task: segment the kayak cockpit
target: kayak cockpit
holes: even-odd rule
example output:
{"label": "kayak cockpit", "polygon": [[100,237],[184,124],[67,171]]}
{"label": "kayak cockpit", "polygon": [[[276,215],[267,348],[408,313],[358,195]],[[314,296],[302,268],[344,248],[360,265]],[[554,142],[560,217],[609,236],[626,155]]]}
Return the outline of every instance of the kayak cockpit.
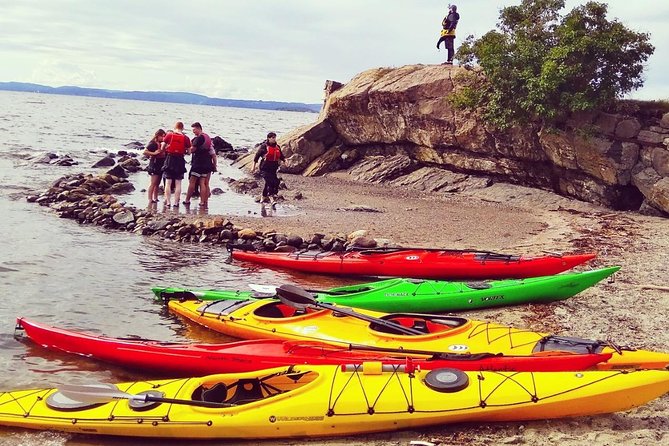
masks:
{"label": "kayak cockpit", "polygon": [[214,382],[206,382],[196,388],[192,394],[192,400],[224,405],[237,406],[252,403],[297,390],[312,382],[319,377],[318,373],[311,371],[293,371],[291,366],[285,371],[263,376],[224,380],[218,380]]}
{"label": "kayak cockpit", "polygon": [[254,316],[275,319],[281,319],[302,316],[319,312],[322,312],[323,310],[307,307],[303,307],[299,308],[294,306],[287,305],[280,302],[271,302],[257,308],[253,311]]}
{"label": "kayak cockpit", "polygon": [[405,335],[407,334],[393,327],[393,324],[403,327],[416,330],[421,334],[428,334],[441,333],[460,328],[470,322],[465,318],[435,315],[397,314],[388,314],[379,319],[394,323],[392,324],[385,324],[374,322],[370,323],[370,329],[379,332],[396,335]]}

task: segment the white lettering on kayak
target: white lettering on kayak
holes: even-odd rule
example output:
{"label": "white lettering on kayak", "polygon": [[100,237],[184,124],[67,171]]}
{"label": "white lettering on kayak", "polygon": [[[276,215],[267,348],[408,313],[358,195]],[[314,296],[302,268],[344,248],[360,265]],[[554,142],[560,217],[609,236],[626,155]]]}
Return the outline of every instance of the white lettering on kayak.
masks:
{"label": "white lettering on kayak", "polygon": [[468,350],[468,346],[466,345],[458,344],[454,344],[456,345],[452,345],[448,346],[448,350],[450,351],[459,352]]}

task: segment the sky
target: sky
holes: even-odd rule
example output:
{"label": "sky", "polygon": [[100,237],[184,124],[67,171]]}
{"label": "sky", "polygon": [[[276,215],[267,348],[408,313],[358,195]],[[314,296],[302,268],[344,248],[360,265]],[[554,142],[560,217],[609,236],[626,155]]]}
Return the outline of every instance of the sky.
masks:
{"label": "sky", "polygon": [[[446,60],[446,50],[437,51],[436,43],[449,2],[429,0],[206,0],[0,0],[0,81],[32,82],[56,87],[66,85],[122,90],[191,92],[221,98],[288,101],[321,103],[326,79],[346,82],[364,70],[380,67],[395,67],[410,64],[438,64]],[[644,88],[631,94],[631,98],[669,100],[669,0],[613,0],[609,2],[609,19],[616,18],[634,31],[650,33],[655,52],[647,63]],[[456,44],[469,34],[479,37],[496,26],[501,8],[520,4],[520,0],[455,0],[461,17]],[[566,12],[586,0],[567,0]]]}

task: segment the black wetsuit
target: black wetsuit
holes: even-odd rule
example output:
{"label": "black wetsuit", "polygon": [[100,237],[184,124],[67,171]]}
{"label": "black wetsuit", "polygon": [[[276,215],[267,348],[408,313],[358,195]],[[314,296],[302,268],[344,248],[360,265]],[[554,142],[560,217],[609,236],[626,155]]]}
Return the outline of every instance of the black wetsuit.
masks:
{"label": "black wetsuit", "polygon": [[447,57],[447,63],[452,63],[454,55],[454,44],[455,34],[454,32],[457,26],[460,16],[456,11],[452,11],[443,19],[442,24],[443,29],[449,32],[449,35],[441,36],[437,43],[437,49],[440,45],[443,41],[448,52]]}
{"label": "black wetsuit", "polygon": [[[165,154],[161,154],[157,155],[150,156],[150,159],[147,171],[150,175],[162,175],[162,171],[165,160]],[[146,148],[147,151],[154,152],[160,148],[160,144],[154,140],[150,141]]]}
{"label": "black wetsuit", "polygon": [[190,174],[192,175],[195,173],[199,177],[205,176],[212,172],[213,168],[210,150],[210,145],[205,144],[208,140],[201,134],[195,137],[191,142],[191,144],[194,149],[192,153],[191,166]]}
{"label": "black wetsuit", "polygon": [[[258,162],[259,158],[263,158],[259,169],[261,174],[265,181],[265,183],[262,194],[263,197],[273,196],[278,194],[279,186],[280,181],[277,176],[277,172],[279,167],[279,161],[269,161],[264,158],[268,152],[267,145],[269,144],[265,141],[259,148],[254,158],[254,162]],[[275,143],[275,147],[279,148],[280,154],[279,159],[281,160],[285,160],[285,158],[279,147]]]}

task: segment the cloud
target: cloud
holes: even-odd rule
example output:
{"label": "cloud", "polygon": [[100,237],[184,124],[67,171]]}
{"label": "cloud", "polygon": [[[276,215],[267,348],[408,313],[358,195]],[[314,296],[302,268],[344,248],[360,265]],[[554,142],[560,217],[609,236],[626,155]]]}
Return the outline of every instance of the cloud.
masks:
{"label": "cloud", "polygon": [[[41,79],[48,84],[87,82],[81,86],[135,90],[189,91],[210,96],[252,99],[321,102],[324,80],[331,79],[345,82],[358,73],[371,68],[420,63],[441,63],[445,58],[445,51],[437,52],[435,45],[447,3],[398,0],[340,0],[336,3],[307,0],[256,0],[249,2],[226,0],[194,0],[187,2],[148,0],[86,0],[26,0],[10,3],[0,0],[3,11],[0,22],[5,40],[0,48],[0,81]],[[651,0],[610,4],[610,18],[616,17],[635,30],[650,32],[657,49],[649,64],[646,87],[636,94],[649,96],[665,94],[668,86],[669,34],[665,24],[669,18],[669,3]],[[487,0],[469,0],[458,5],[461,13],[460,35],[474,34],[480,36],[495,26],[501,6]],[[582,2],[568,0],[567,10]]]}

